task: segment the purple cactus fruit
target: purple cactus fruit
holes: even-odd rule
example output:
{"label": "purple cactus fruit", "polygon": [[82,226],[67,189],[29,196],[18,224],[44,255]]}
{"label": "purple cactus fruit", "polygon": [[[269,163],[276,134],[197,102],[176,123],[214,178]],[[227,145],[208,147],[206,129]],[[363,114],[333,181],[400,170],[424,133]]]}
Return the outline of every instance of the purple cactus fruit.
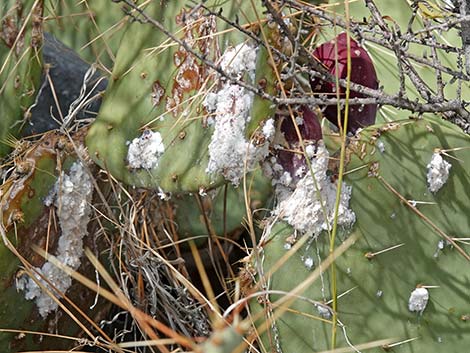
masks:
{"label": "purple cactus fruit", "polygon": [[[293,122],[290,116],[284,118],[281,124],[281,131],[284,135],[285,141],[288,145],[286,148],[278,152],[278,161],[283,167],[285,171],[289,172],[294,181],[298,181],[305,173],[307,171],[305,158],[301,152],[300,142]],[[321,126],[315,113],[306,106],[301,106],[297,113],[296,121],[302,137],[305,143],[312,142],[316,142],[322,138],[322,133]],[[298,151],[299,153],[293,152]]]}
{"label": "purple cactus fruit", "polygon": [[[347,43],[347,37],[346,33],[341,33],[333,40],[325,43],[316,48],[312,55],[332,74],[342,79],[346,79],[347,73],[347,60],[348,56]],[[374,89],[378,89],[378,82],[376,72],[370,56],[364,48],[360,47],[358,43],[351,38],[350,43],[351,67],[351,82],[353,82]],[[377,104],[370,104],[366,105],[350,105],[349,108],[347,131],[354,132],[359,128],[374,124],[377,110]],[[336,97],[336,82],[325,82],[318,78],[312,78],[310,83],[314,93],[319,94],[326,94],[331,97]],[[324,113],[325,117],[334,124],[338,126],[337,105],[330,105],[325,108]],[[364,95],[350,90],[350,98],[364,98]],[[345,99],[345,89],[340,87],[340,97]],[[344,109],[341,113],[342,120],[344,118]],[[337,50],[337,65],[335,65],[336,52]]]}

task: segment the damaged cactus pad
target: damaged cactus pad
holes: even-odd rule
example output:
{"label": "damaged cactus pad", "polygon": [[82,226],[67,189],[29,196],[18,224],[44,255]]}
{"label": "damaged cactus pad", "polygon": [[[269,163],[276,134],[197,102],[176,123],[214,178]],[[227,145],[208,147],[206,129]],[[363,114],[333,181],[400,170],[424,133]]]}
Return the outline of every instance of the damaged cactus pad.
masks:
{"label": "damaged cactus pad", "polygon": [[[263,319],[269,322],[268,331],[261,335],[267,350],[290,352],[315,352],[338,348],[360,351],[361,344],[377,341],[374,352],[391,351],[411,353],[447,351],[465,351],[468,344],[468,275],[470,268],[470,248],[465,240],[470,226],[468,215],[470,175],[468,167],[470,163],[470,138],[452,124],[433,117],[416,120],[404,120],[386,124],[370,126],[359,133],[350,143],[347,150],[345,183],[352,188],[348,206],[355,215],[355,222],[339,227],[336,242],[338,246],[351,240],[344,252],[331,263],[323,263],[329,253],[328,227],[322,232],[299,227],[295,217],[280,213],[265,229],[265,235],[252,257],[251,270],[257,274],[257,284],[249,286],[248,291],[265,289],[277,292],[251,302],[251,316],[261,312]],[[312,276],[316,276],[313,283],[296,294],[287,310],[276,320],[276,311],[285,308],[276,305],[276,300],[283,299],[298,286],[309,280]],[[435,190],[428,177],[431,169],[434,177],[440,177],[441,189]],[[335,163],[331,163],[328,173],[333,179],[336,172]],[[436,162],[436,153],[452,167]],[[286,262],[278,262],[285,256],[289,256]],[[340,206],[339,222],[343,217]],[[329,205],[325,197],[324,206]]]}
{"label": "damaged cactus pad", "polygon": [[[1,329],[11,329],[70,335],[75,335],[82,330],[70,315],[82,317],[78,310],[90,317],[98,320],[105,316],[110,305],[101,300],[94,305],[96,294],[75,281],[61,269],[35,251],[35,246],[55,256],[59,262],[88,276],[94,274],[94,268],[90,263],[82,258],[85,246],[97,252],[105,245],[88,232],[96,227],[91,225],[91,208],[94,186],[84,157],[83,132],[74,136],[74,145],[81,146],[80,159],[76,154],[73,146],[66,137],[53,132],[46,134],[26,151],[16,162],[16,169],[1,187],[0,211],[2,215],[0,255],[0,292],[0,315]],[[41,349],[48,349],[52,346],[65,348],[70,346],[70,341],[60,339],[60,336],[45,336],[4,332],[0,332],[0,342],[3,352],[12,352]],[[71,307],[69,302],[61,300],[71,313],[68,313],[57,302],[65,296],[78,306]]]}
{"label": "damaged cactus pad", "polygon": [[[351,56],[351,82],[362,85],[369,88],[378,89],[378,83],[376,71],[373,63],[367,51],[356,41],[350,37],[350,49],[348,52],[347,41],[347,33],[341,33],[333,40],[322,44],[313,51],[313,57],[331,74],[341,79],[347,79],[347,64],[348,56]],[[366,127],[375,123],[377,108],[377,104],[368,104],[366,105],[349,105],[347,130],[353,132],[360,128]],[[329,98],[333,98],[337,97],[337,89],[336,82],[324,81],[318,78],[313,77],[310,82],[313,93],[320,95],[325,95]],[[338,112],[338,107],[335,105],[331,105],[324,108],[324,116],[335,125],[339,127]],[[349,98],[365,98],[363,94],[351,90]],[[344,88],[339,87],[339,97],[342,98],[346,97]],[[344,109],[342,109],[340,118],[342,123],[344,122]]]}

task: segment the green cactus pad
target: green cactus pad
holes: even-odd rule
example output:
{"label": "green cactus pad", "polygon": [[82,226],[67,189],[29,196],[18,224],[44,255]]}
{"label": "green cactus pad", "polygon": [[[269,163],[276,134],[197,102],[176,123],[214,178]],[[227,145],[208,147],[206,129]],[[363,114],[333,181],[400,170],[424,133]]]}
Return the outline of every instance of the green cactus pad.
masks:
{"label": "green cactus pad", "polygon": [[14,1],[10,0],[3,2],[0,6],[0,15],[2,32],[0,36],[0,132],[0,158],[7,154],[18,137],[22,127],[28,117],[28,108],[34,103],[37,92],[38,94],[42,67],[42,57],[41,52],[42,40],[42,25],[43,1],[29,0]]}
{"label": "green cactus pad", "polygon": [[[216,173],[209,175],[206,171],[209,159],[208,147],[211,141],[213,129],[207,123],[208,114],[203,105],[206,94],[214,88],[215,77],[210,68],[173,41],[164,33],[150,24],[133,21],[129,26],[120,46],[110,83],[98,116],[87,137],[87,143],[92,157],[99,165],[108,170],[118,179],[130,185],[145,187],[159,187],[167,192],[198,191],[201,187],[208,190],[223,183],[223,178]],[[154,2],[145,8],[145,13],[163,24],[168,31],[184,41],[196,51],[214,62],[218,59],[219,43],[235,45],[246,39],[234,30],[217,36],[214,31],[225,29],[217,26],[214,17],[192,17],[189,10],[182,7],[179,2],[166,2]],[[127,158],[129,144],[147,129],[160,134],[162,145],[158,148],[161,152],[156,165],[152,167],[132,168]],[[228,17],[241,10],[234,2],[222,4],[213,0],[204,5],[215,10],[222,8]],[[256,100],[254,105],[263,104],[263,109],[252,108],[258,122],[267,119],[273,112],[274,107],[266,105],[264,101]],[[255,81],[265,79],[272,67],[264,64],[264,69],[256,73]],[[248,14],[254,18],[245,20],[257,22],[251,3],[244,2]],[[205,18],[205,21],[195,21],[194,18]]]}
{"label": "green cactus pad", "polygon": [[78,1],[74,0],[63,0],[59,1],[50,1],[48,5],[45,9],[45,14],[50,19],[44,23],[44,31],[52,34],[67,46],[73,49],[82,58],[89,63],[98,63],[104,65],[110,70],[114,61],[116,52],[123,34],[123,30],[127,21],[125,12],[123,6],[106,0],[97,1],[93,0]]}
{"label": "green cactus pad", "polygon": [[[295,301],[286,312],[275,321],[275,329],[262,336],[267,350],[275,349],[277,343],[283,352],[316,352],[332,349],[332,312],[324,304],[331,306],[333,282],[337,292],[337,305],[336,348],[349,347],[384,339],[377,348],[368,351],[381,352],[385,350],[400,352],[464,352],[468,347],[469,313],[468,287],[470,263],[468,256],[469,246],[455,238],[468,238],[470,196],[468,192],[470,185],[470,138],[450,123],[434,118],[406,120],[367,128],[349,145],[346,183],[352,187],[350,206],[358,218],[352,229],[338,234],[337,244],[352,236],[358,237],[352,246],[334,262],[335,279],[330,268],[300,295],[304,297]],[[330,243],[327,234],[323,234],[307,248],[304,243],[269,279],[269,290],[289,291],[304,282],[328,255]],[[278,222],[262,245],[262,268],[266,274],[286,252],[286,241],[291,240],[294,230],[286,223]],[[430,192],[427,179],[428,166],[436,150],[451,166],[448,179],[438,191]],[[425,292],[422,286],[427,287],[429,298],[426,306],[417,299],[416,293]],[[264,309],[257,301],[251,303],[252,316]],[[270,295],[270,302],[274,303],[283,295]],[[445,241],[447,235],[455,245]],[[411,294],[419,286],[418,292]],[[309,256],[311,263],[305,261]]]}

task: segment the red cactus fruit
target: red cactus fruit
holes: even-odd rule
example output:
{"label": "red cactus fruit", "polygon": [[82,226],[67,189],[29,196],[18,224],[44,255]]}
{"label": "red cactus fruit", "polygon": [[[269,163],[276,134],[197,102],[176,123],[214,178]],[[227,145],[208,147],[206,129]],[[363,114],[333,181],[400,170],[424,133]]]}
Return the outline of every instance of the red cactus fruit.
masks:
{"label": "red cactus fruit", "polygon": [[[288,145],[286,150],[280,150],[278,154],[278,162],[283,166],[284,170],[289,172],[294,181],[297,181],[307,172],[305,159],[301,152],[299,139],[292,119],[289,116],[284,118],[281,124],[281,131],[284,135],[285,141]],[[322,138],[321,126],[315,113],[305,106],[301,106],[296,117],[296,122],[300,131],[302,138],[305,142],[316,142]],[[293,152],[298,151],[299,153]]]}
{"label": "red cactus fruit", "polygon": [[[341,33],[332,41],[326,42],[315,49],[313,55],[331,74],[336,75],[342,79],[346,79],[347,73],[347,59],[348,55],[347,44],[347,37],[346,33]],[[378,89],[378,84],[376,72],[370,56],[364,48],[360,47],[358,43],[351,38],[350,43],[351,67],[351,82],[353,82],[374,89]],[[374,124],[377,110],[377,104],[370,104],[366,105],[349,105],[348,124],[347,131],[354,132],[359,128]],[[313,92],[319,94],[326,94],[331,97],[336,97],[336,82],[324,82],[318,78],[312,78],[310,82]],[[325,108],[324,113],[325,117],[334,124],[338,126],[337,105],[330,105]],[[364,95],[350,90],[350,98],[364,98]],[[345,99],[345,89],[340,87],[340,97]],[[344,109],[341,113],[342,120],[344,118]],[[335,65],[335,60],[337,54],[337,65]]]}

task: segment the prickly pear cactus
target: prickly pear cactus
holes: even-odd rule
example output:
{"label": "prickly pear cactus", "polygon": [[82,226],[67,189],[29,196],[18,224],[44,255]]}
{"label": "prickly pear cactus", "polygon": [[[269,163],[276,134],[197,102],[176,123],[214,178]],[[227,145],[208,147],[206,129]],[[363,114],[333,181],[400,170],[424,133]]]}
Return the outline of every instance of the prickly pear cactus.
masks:
{"label": "prickly pear cactus", "polygon": [[[267,350],[290,352],[313,352],[342,347],[354,350],[369,342],[381,341],[375,351],[387,350],[405,352],[461,351],[466,349],[469,311],[467,282],[470,265],[469,247],[465,241],[470,225],[467,215],[470,196],[467,191],[470,181],[470,138],[453,125],[435,118],[405,120],[368,127],[352,140],[348,148],[345,181],[352,189],[349,206],[355,215],[355,223],[349,228],[341,229],[337,236],[336,245],[355,238],[351,246],[327,268],[322,262],[330,252],[330,241],[327,232],[305,234],[305,230],[300,231],[295,216],[278,215],[278,221],[266,229],[266,233],[254,254],[251,270],[257,272],[257,282],[250,286],[250,290],[277,290],[274,294],[261,295],[250,303],[251,315],[262,313],[262,320],[269,321],[268,330],[261,335]],[[316,276],[315,282],[297,295],[286,311],[278,317],[276,301],[287,296],[296,287],[309,280],[312,276]],[[335,181],[337,171],[333,162],[329,174]]]}
{"label": "prickly pear cactus", "polygon": [[43,0],[26,0],[16,1],[3,1],[0,7],[1,28],[0,35],[0,131],[0,157],[5,156],[10,150],[23,126],[27,121],[29,112],[28,108],[34,103],[39,87],[42,65],[41,49],[42,43],[42,17],[44,5]]}
{"label": "prickly pear cactus", "polygon": [[[1,329],[15,329],[14,333],[0,331],[0,342],[3,352],[14,352],[35,349],[68,348],[73,342],[61,339],[54,335],[44,336],[29,334],[22,334],[21,330],[74,335],[82,331],[70,315],[75,315],[81,322],[83,313],[94,319],[102,318],[110,306],[101,300],[94,305],[96,293],[85,289],[78,283],[35,251],[34,245],[57,257],[60,262],[75,270],[93,276],[95,271],[91,264],[81,259],[85,245],[97,252],[103,245],[100,240],[94,239],[88,231],[90,217],[93,185],[85,166],[87,162],[83,160],[83,146],[80,158],[76,155],[74,146],[83,145],[84,131],[74,136],[74,145],[64,136],[51,132],[17,156],[14,171],[1,187],[0,212],[1,216],[0,233],[2,237],[0,245],[0,292],[0,315]],[[65,294],[77,307],[71,307],[69,302],[62,301],[71,313],[66,313],[51,296],[61,297]]]}
{"label": "prickly pear cactus", "polygon": [[[201,16],[199,9],[194,13],[175,1],[154,2],[145,8],[144,12],[164,24],[167,33],[145,21],[133,21],[129,26],[120,46],[109,87],[97,119],[87,137],[87,143],[92,157],[99,165],[108,170],[118,179],[134,186],[159,187],[166,192],[197,191],[201,188],[208,189],[215,187],[223,182],[222,174],[237,185],[243,174],[245,156],[249,148],[251,153],[259,147],[248,142],[254,129],[272,115],[275,107],[259,98],[252,99],[254,94],[218,74],[209,65],[201,63],[201,57],[219,65],[231,77],[246,82],[262,82],[267,90],[272,89],[274,64],[266,61],[265,49],[259,48],[257,56],[263,58],[255,68],[256,51],[250,42],[230,30],[227,35],[217,35],[218,27],[214,16]],[[235,2],[220,5],[215,1],[204,4],[210,9],[223,8],[225,14],[232,16],[239,9]],[[220,57],[220,43],[237,45],[227,49],[224,56]],[[256,12],[251,3],[243,3],[247,8],[245,13],[255,16]],[[251,115],[256,123],[245,130],[245,125]],[[225,120],[217,115],[228,115]],[[234,136],[226,136],[227,131]],[[256,22],[256,16],[250,20]]]}

